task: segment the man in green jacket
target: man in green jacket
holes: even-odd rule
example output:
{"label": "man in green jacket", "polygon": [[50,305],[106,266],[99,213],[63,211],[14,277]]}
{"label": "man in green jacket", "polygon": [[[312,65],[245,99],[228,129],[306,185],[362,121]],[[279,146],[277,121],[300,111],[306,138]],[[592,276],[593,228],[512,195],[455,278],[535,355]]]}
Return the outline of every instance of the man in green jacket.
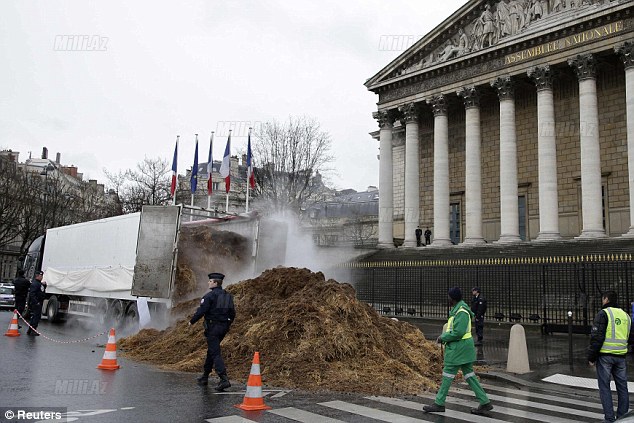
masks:
{"label": "man in green jacket", "polygon": [[464,378],[480,403],[479,407],[471,409],[472,414],[485,414],[494,408],[479,382],[473,370],[473,363],[476,359],[476,352],[471,332],[471,321],[474,315],[467,304],[462,299],[461,288],[455,287],[448,291],[449,298],[452,306],[445,331],[438,337],[437,342],[445,345],[444,358],[444,365],[441,384],[434,403],[423,407],[424,412],[445,412],[445,402],[450,386],[457,374],[458,370],[462,370]]}

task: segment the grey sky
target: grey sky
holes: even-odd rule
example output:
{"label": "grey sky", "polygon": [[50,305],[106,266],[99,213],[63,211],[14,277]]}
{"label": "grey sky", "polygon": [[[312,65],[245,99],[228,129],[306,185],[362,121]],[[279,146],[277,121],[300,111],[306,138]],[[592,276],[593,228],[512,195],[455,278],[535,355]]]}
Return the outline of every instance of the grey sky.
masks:
{"label": "grey sky", "polygon": [[[378,143],[371,141],[368,132],[379,128],[371,116],[378,98],[362,84],[401,52],[380,50],[381,36],[419,36],[427,33],[466,2],[455,0],[436,1],[416,0],[224,1],[153,2],[147,1],[7,1],[0,2],[0,55],[3,65],[0,69],[0,147],[20,151],[20,159],[40,156],[43,145],[49,148],[50,158],[60,151],[64,165],[75,164],[84,175],[104,181],[102,168],[114,172],[133,167],[146,156],[171,159],[176,135],[181,134],[178,166],[180,174],[193,164],[194,133],[199,133],[199,161],[206,161],[210,131],[225,128],[227,122],[257,123],[273,119],[284,120],[290,115],[307,115],[316,118],[332,137],[335,175],[330,179],[335,187],[361,190],[378,183]],[[105,51],[65,51],[55,50],[56,37],[65,35],[98,36],[89,41],[105,46]],[[219,134],[214,141],[214,159],[221,159],[227,134]],[[232,154],[246,149],[246,135],[233,138]]]}

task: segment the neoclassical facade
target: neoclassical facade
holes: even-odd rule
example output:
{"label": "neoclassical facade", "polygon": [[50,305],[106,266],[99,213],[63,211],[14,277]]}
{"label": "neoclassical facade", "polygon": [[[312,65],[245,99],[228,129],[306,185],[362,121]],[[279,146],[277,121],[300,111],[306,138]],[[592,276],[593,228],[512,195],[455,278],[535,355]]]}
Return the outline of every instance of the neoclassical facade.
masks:
{"label": "neoclassical facade", "polygon": [[374,114],[381,130],[373,134],[380,144],[379,189],[379,246],[392,247],[395,239],[402,239],[405,247],[416,247],[415,228],[431,227],[434,246],[494,242],[507,243],[578,238],[587,239],[634,235],[634,2],[630,0],[472,0],[365,83],[368,89],[378,95],[378,109]]}

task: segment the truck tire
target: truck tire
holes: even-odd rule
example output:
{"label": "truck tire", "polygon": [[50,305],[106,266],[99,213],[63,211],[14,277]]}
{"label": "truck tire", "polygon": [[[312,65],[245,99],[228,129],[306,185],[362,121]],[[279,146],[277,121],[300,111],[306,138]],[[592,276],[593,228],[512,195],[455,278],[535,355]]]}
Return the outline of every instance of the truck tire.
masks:
{"label": "truck tire", "polygon": [[139,316],[138,310],[136,305],[135,303],[131,303],[128,307],[125,316],[126,324],[129,324],[138,322]]}
{"label": "truck tire", "polygon": [[125,303],[120,300],[116,300],[110,305],[109,315],[112,322],[115,326],[119,326],[124,319],[125,315]]}
{"label": "truck tire", "polygon": [[54,322],[58,321],[59,301],[58,303],[57,297],[53,295],[48,300],[47,308],[46,311],[46,315],[48,319],[48,321],[53,322]]}
{"label": "truck tire", "polygon": [[110,313],[110,308],[106,300],[100,300],[96,306],[95,315],[97,321],[99,325],[104,327],[109,325],[109,318],[108,314]]}

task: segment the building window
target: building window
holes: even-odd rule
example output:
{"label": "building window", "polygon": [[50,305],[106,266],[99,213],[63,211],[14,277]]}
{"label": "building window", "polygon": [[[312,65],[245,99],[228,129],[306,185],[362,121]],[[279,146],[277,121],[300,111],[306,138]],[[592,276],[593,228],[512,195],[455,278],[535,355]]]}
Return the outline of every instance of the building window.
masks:
{"label": "building window", "polygon": [[459,244],[461,239],[460,226],[461,221],[460,210],[460,203],[450,203],[450,239],[453,244]]}
{"label": "building window", "polygon": [[526,219],[527,213],[526,200],[526,196],[522,195],[518,197],[518,203],[519,235],[522,241],[527,241],[527,230]]}

